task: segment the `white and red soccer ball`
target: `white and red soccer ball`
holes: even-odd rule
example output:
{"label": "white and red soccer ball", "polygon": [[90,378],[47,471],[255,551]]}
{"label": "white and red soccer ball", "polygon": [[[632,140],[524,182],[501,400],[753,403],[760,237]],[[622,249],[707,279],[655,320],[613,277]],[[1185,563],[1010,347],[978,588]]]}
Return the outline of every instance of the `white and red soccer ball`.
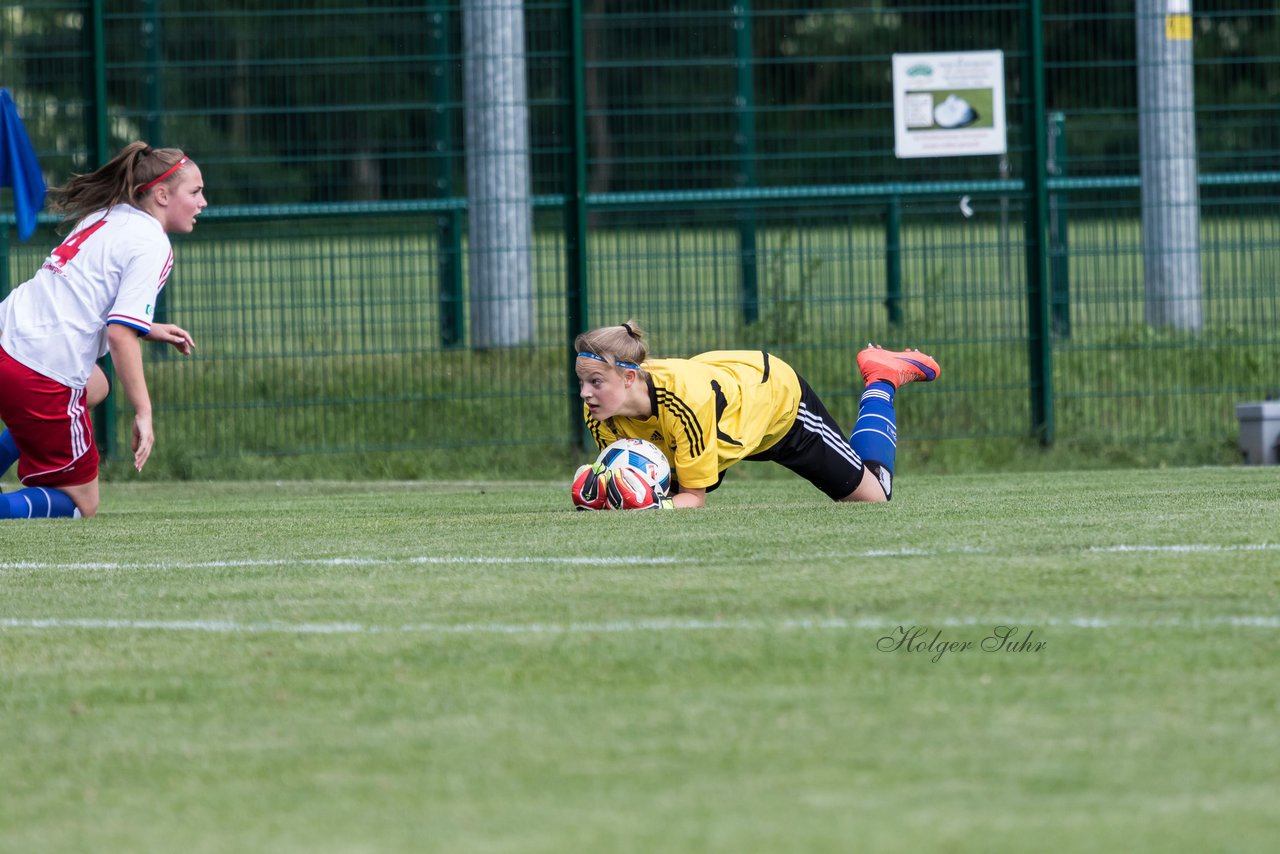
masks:
{"label": "white and red soccer ball", "polygon": [[615,441],[602,450],[597,460],[608,469],[614,471],[630,469],[640,472],[650,483],[664,494],[670,493],[671,471],[667,458],[657,446],[645,440],[626,438]]}
{"label": "white and red soccer ball", "polygon": [[621,439],[606,447],[592,464],[580,466],[571,485],[571,499],[578,510],[609,510],[660,508],[673,506],[669,494],[671,483],[671,470],[668,460],[657,446],[640,439]]}

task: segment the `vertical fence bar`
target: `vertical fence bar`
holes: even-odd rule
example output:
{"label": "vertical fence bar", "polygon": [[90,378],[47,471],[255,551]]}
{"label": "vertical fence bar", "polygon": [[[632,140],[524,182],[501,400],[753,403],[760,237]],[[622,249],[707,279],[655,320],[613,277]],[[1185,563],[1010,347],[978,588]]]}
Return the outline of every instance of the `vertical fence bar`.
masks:
{"label": "vertical fence bar", "polygon": [[571,345],[576,336],[588,328],[587,213],[587,162],[584,29],[582,0],[568,0],[566,25],[569,38],[569,48],[565,65],[568,99],[565,115],[568,143],[566,154],[564,209],[566,262],[565,266],[567,307],[568,409],[571,444],[580,449],[585,447],[586,441],[582,418],[582,405],[576,393],[577,382]]}
{"label": "vertical fence bar", "polygon": [[[144,76],[146,99],[145,134],[143,138],[154,147],[165,147],[164,117],[164,87],[162,16],[159,7],[159,0],[144,0],[143,5],[145,16],[140,26],[140,34],[146,58],[146,72]],[[153,318],[155,322],[168,322],[166,288],[157,295]],[[152,358],[169,359],[171,351],[168,347],[155,349]]]}
{"label": "vertical fence bar", "polygon": [[[88,51],[86,90],[86,135],[90,143],[90,171],[103,165],[110,159],[106,87],[106,51],[104,9],[104,0],[88,0],[89,26],[86,30],[86,44]],[[113,458],[116,448],[116,415],[115,394],[110,394],[97,406],[92,420],[96,443],[103,459]],[[109,379],[115,374],[108,355],[101,363]]]}
{"label": "vertical fence bar", "polygon": [[895,194],[890,196],[886,205],[885,234],[886,288],[885,304],[888,322],[894,326],[899,326],[902,320],[901,295],[902,276],[901,265],[901,197]]}
{"label": "vertical fence bar", "polygon": [[110,157],[106,89],[106,48],[105,39],[104,0],[88,0],[90,25],[86,32],[88,59],[87,67],[87,105],[84,113],[86,121],[86,136],[90,143],[90,162],[88,172],[106,163]]}
{"label": "vertical fence bar", "polygon": [[0,300],[4,299],[11,289],[9,249],[9,226],[7,221],[0,226]]}
{"label": "vertical fence bar", "polygon": [[[1071,336],[1067,205],[1065,192],[1050,193],[1048,202],[1052,329],[1055,335],[1066,337]],[[1060,112],[1052,112],[1048,118],[1048,158],[1047,173],[1055,177],[1063,177],[1066,173],[1065,115]]]}
{"label": "vertical fence bar", "polygon": [[1040,0],[1028,0],[1024,24],[1028,58],[1023,68],[1029,95],[1028,112],[1023,116],[1024,128],[1029,124],[1027,182],[1030,192],[1027,209],[1026,241],[1029,383],[1030,387],[1031,431],[1043,445],[1053,444],[1054,424],[1049,301],[1047,291],[1046,225],[1048,208],[1043,34]]}
{"label": "vertical fence bar", "polygon": [[[737,94],[735,100],[737,118],[736,147],[738,158],[737,184],[741,187],[753,187],[756,182],[755,162],[756,158],[755,107],[752,66],[753,58],[751,12],[751,0],[738,0],[733,5],[733,26],[735,30]],[[759,312],[756,229],[755,207],[748,204],[739,216],[739,256],[742,310],[744,323],[753,324],[758,320]]]}
{"label": "vertical fence bar", "polygon": [[162,66],[163,60],[162,47],[161,18],[158,0],[144,0],[143,5],[145,17],[141,24],[141,39],[146,57],[147,70],[144,76],[147,103],[145,125],[146,140],[155,147],[164,147],[163,115],[164,111],[163,85],[164,75]]}
{"label": "vertical fence bar", "polygon": [[[427,51],[430,61],[431,120],[433,137],[434,191],[438,198],[454,197],[453,114],[453,90],[448,55],[449,10],[447,0],[429,0],[427,13],[430,17]],[[465,325],[461,235],[462,230],[461,211],[456,208],[436,216],[438,295],[440,322],[440,343],[445,350],[463,346]]]}

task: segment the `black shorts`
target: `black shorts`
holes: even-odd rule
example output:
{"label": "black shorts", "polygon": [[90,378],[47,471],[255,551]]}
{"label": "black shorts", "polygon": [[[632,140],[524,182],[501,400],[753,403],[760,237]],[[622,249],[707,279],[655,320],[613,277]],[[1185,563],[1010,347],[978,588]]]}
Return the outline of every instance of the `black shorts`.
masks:
{"label": "black shorts", "polygon": [[833,500],[843,499],[854,491],[862,479],[864,468],[862,461],[853,450],[841,428],[806,381],[797,375],[801,391],[800,403],[795,423],[784,437],[766,451],[749,456],[748,460],[777,462],[811,482]]}

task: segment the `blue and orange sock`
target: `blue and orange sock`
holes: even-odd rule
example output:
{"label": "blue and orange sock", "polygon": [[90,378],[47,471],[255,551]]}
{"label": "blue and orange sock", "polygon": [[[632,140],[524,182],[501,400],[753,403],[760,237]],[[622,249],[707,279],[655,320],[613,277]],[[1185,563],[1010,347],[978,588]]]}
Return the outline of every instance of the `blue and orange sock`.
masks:
{"label": "blue and orange sock", "polygon": [[878,477],[887,498],[891,496],[897,441],[896,418],[893,400],[896,390],[890,382],[874,381],[865,388],[860,400],[859,413],[848,443],[872,472]]}
{"label": "blue and orange sock", "polygon": [[0,476],[3,476],[19,457],[19,452],[15,442],[9,430],[7,428],[0,432]]}
{"label": "blue and orange sock", "polygon": [[57,489],[42,487],[29,487],[13,492],[0,495],[0,519],[53,518],[58,517],[69,518],[79,516],[76,506],[67,494]]}

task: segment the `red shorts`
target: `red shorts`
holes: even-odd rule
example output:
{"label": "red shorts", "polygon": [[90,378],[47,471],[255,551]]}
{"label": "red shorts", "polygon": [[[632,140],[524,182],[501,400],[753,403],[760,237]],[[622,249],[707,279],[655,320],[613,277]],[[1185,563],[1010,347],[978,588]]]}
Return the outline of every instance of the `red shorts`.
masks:
{"label": "red shorts", "polygon": [[11,357],[0,347],[0,419],[9,430],[19,451],[18,477],[25,486],[64,487],[82,485],[98,477],[99,454],[95,444],[84,389],[72,389],[29,368]]}

